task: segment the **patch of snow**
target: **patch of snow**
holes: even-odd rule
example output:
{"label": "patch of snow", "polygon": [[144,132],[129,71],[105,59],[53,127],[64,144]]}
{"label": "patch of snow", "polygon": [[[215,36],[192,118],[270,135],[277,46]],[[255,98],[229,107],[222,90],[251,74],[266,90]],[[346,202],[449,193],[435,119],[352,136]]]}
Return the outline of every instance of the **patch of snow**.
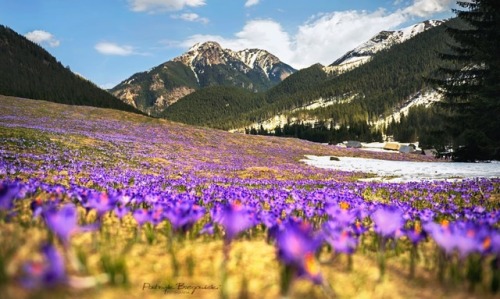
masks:
{"label": "patch of snow", "polygon": [[191,48],[189,48],[188,52],[196,52],[200,47],[203,43],[201,42],[197,42],[199,43],[195,43]]}
{"label": "patch of snow", "polygon": [[441,94],[434,90],[430,90],[423,92],[419,92],[417,93],[407,101],[400,107],[395,109],[392,114],[384,118],[382,118],[373,124],[377,127],[379,127],[390,124],[394,118],[394,122],[399,122],[402,116],[407,116],[409,112],[410,108],[420,105],[424,105],[427,108],[433,104],[437,102],[441,101],[442,97]]}
{"label": "patch of snow", "polygon": [[199,54],[196,50],[194,54],[194,55],[191,56],[189,61],[188,65],[192,71],[196,79],[198,84],[200,83],[198,75],[196,72],[194,65],[194,61]]}
{"label": "patch of snow", "polygon": [[[286,124],[300,123],[313,125],[319,121],[317,118],[299,118],[289,116],[294,113],[302,111],[308,111],[326,107],[336,104],[350,103],[357,95],[352,95],[354,96],[346,97],[320,98],[302,107],[296,108],[284,114],[279,114],[272,117],[266,120],[260,122],[256,122],[246,127],[258,129],[262,127],[267,130],[273,130],[280,125],[282,127]],[[244,132],[246,128],[239,128],[237,129],[231,130],[231,132]],[[331,120],[326,120],[327,127],[329,127]]]}
{"label": "patch of snow", "polygon": [[331,169],[356,172],[373,173],[379,177],[370,180],[379,180],[393,182],[428,181],[437,180],[450,180],[480,178],[500,178],[500,161],[476,163],[442,162],[421,162],[395,161],[349,157],[339,157],[339,161],[330,161],[330,156],[319,156],[307,155],[306,159],[300,160],[308,165],[324,169]]}

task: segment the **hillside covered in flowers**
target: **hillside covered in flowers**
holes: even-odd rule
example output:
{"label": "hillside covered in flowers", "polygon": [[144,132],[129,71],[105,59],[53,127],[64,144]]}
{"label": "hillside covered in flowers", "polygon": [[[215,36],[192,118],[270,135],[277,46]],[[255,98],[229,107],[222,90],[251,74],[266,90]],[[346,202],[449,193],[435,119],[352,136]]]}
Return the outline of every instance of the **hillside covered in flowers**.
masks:
{"label": "hillside covered in flowers", "polygon": [[397,298],[495,298],[500,290],[500,179],[473,178],[464,180],[391,183],[359,181],[371,175],[314,168],[299,161],[308,155],[423,161],[432,160],[423,156],[372,152],[334,147],[293,139],[236,134],[186,125],[108,109],[72,106],[0,96],[0,293],[2,298],[162,298]]}

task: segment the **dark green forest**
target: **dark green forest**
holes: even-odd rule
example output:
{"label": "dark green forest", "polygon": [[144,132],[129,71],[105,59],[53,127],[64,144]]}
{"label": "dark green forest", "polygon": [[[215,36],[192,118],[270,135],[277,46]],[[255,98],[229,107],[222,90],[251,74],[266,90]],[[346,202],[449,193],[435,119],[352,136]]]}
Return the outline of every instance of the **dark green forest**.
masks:
{"label": "dark green forest", "polygon": [[429,81],[435,83],[435,88],[443,94],[444,99],[439,103],[440,111],[445,122],[443,130],[451,138],[454,149],[454,160],[461,161],[468,161],[500,159],[500,29],[500,2],[496,0],[473,0],[466,2],[458,2],[460,9],[454,10],[460,22],[448,26],[446,32],[452,39],[446,50],[440,53],[441,63]]}
{"label": "dark green forest", "polygon": [[44,49],[7,27],[0,25],[0,94],[4,95],[43,100],[65,104],[90,106],[115,109],[139,113],[135,108],[124,103],[107,92],[101,89],[91,82],[74,74],[69,68],[65,67]]}
{"label": "dark green forest", "polygon": [[314,124],[295,123],[279,126],[271,130],[266,130],[262,127],[258,129],[252,128],[244,130],[246,134],[297,138],[322,143],[336,144],[348,140],[359,140],[365,142],[382,142],[383,140],[382,132],[379,130],[375,130],[365,122],[358,122],[354,123],[349,126],[343,125],[337,128],[330,124],[320,121]]}
{"label": "dark green forest", "polygon": [[193,125],[207,126],[220,129],[228,129],[245,126],[253,122],[265,119],[283,111],[295,100],[296,103],[290,105],[299,107],[302,103],[302,99],[316,87],[318,83],[326,80],[327,76],[320,65],[314,65],[308,68],[301,70],[291,75],[281,83],[264,93],[254,93],[246,89],[235,87],[212,87],[202,89],[183,98],[169,107],[162,113],[161,117]]}
{"label": "dark green forest", "polygon": [[[176,102],[163,112],[162,116],[170,120],[196,125],[219,128],[221,123],[225,123],[229,126],[239,124],[233,121],[235,115],[241,115],[256,108],[266,106],[265,98],[263,94],[255,94],[245,89],[234,87],[215,86],[203,89],[203,92],[196,92],[185,97],[180,101]],[[200,107],[195,113],[191,107]]]}
{"label": "dark green forest", "polygon": [[[202,89],[184,98],[166,109],[162,117],[190,124],[206,126],[223,129],[241,128],[283,113],[299,119],[304,116],[320,120],[317,125],[290,124],[267,131],[263,129],[248,129],[246,133],[296,137],[313,141],[334,143],[349,139],[354,139],[368,142],[381,140],[381,132],[367,125],[393,112],[394,107],[400,106],[417,93],[424,89],[430,89],[431,85],[426,78],[435,70],[441,60],[438,54],[445,50],[450,39],[446,31],[446,26],[442,25],[428,30],[401,44],[396,45],[375,55],[371,61],[347,73],[328,76],[323,70],[321,65],[315,65],[301,70],[290,76],[281,83],[264,93],[252,93],[243,90],[222,88]],[[435,111],[423,108],[414,108],[401,123],[392,123],[386,128],[382,128],[383,133],[390,135],[403,142],[414,142],[420,138],[429,143],[438,139],[441,123]],[[302,107],[320,98],[334,100],[335,104],[314,110],[290,112],[294,109]],[[453,24],[458,20],[450,20],[447,24]],[[328,126],[323,124],[332,123]]]}

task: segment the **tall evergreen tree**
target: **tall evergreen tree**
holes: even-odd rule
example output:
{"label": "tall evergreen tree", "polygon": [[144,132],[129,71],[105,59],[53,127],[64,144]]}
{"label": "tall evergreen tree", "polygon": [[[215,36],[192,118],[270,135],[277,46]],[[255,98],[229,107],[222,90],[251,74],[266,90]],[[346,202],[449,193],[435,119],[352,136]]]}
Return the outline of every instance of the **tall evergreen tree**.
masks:
{"label": "tall evergreen tree", "polygon": [[440,53],[443,63],[437,73],[441,76],[433,80],[444,96],[444,100],[441,105],[443,111],[447,113],[446,130],[452,137],[455,150],[455,159],[461,161],[500,159],[500,31],[500,0],[472,0],[467,2],[457,1],[462,10],[454,10],[460,20],[446,30],[453,40],[450,44],[448,53]]}

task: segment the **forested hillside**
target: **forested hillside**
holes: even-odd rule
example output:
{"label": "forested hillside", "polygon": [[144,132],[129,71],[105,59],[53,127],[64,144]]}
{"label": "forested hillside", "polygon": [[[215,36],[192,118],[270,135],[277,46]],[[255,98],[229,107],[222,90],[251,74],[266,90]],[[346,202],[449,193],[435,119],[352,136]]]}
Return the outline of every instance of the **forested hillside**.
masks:
{"label": "forested hillside", "polygon": [[[228,127],[238,125],[239,121],[235,121],[235,116],[240,115],[257,108],[266,106],[265,98],[264,94],[256,94],[242,88],[217,86],[204,88],[202,92],[197,92],[182,98],[184,99],[172,105],[163,112],[162,116],[170,120],[196,125],[220,128],[224,128],[220,123],[225,123]],[[195,107],[198,109],[192,109],[189,107]]]}
{"label": "forested hillside", "polygon": [[314,65],[310,67],[297,72],[291,75],[280,84],[274,87],[265,93],[253,93],[244,88],[230,87],[214,87],[202,89],[187,96],[165,109],[161,116],[168,119],[194,125],[207,126],[222,129],[228,129],[245,126],[250,122],[254,122],[263,116],[271,116],[282,111],[286,107],[281,103],[288,102],[285,100],[296,99],[298,103],[302,97],[311,92],[319,82],[326,80],[327,76],[320,65]]}
{"label": "forested hillside", "polygon": [[0,25],[0,94],[19,97],[43,100],[66,104],[110,108],[140,113],[139,111],[121,101],[95,85],[91,82],[73,73],[69,68],[65,67],[44,49],[7,27]]}
{"label": "forested hillside", "polygon": [[[224,95],[225,89],[218,89],[219,94],[214,94],[215,90],[201,90],[194,93],[166,109],[163,116],[187,123],[225,129],[241,128],[283,113],[297,118],[299,113],[293,110],[320,99],[331,102],[331,104],[317,109],[301,110],[299,114],[325,122],[338,126],[346,126],[357,125],[361,122],[373,122],[383,116],[392,114],[395,108],[401,105],[416,93],[430,87],[425,78],[436,68],[440,60],[437,53],[445,50],[447,37],[445,26],[441,25],[428,30],[401,44],[395,45],[387,50],[377,53],[371,61],[353,70],[340,75],[327,77],[321,65],[315,65],[291,75],[281,83],[265,93],[247,94],[240,98],[228,97]],[[232,98],[238,106],[247,109],[232,109],[224,110],[225,113],[210,112],[211,108],[219,111],[221,107],[211,102],[216,102],[221,98]],[[198,115],[213,115],[208,122]],[[182,115],[173,116],[175,111],[182,111]],[[242,104],[243,98],[248,103]]]}

